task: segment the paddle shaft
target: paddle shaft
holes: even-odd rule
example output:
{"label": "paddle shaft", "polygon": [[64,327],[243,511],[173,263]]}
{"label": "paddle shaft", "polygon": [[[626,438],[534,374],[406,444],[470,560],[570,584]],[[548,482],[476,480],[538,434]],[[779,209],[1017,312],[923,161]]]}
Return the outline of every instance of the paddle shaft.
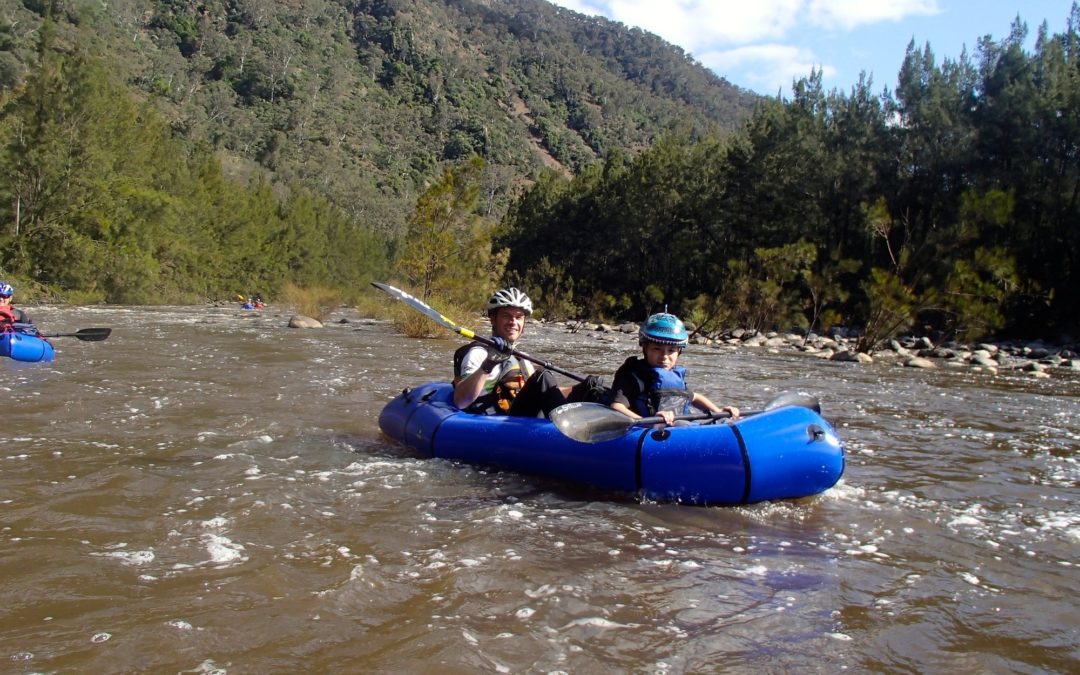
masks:
{"label": "paddle shaft", "polygon": [[[816,397],[803,393],[785,392],[768,402],[764,410],[760,411],[743,412],[740,416],[751,416],[783,406],[795,406],[804,407],[820,413],[821,409],[820,404]],[[723,419],[731,416],[728,412],[721,411],[687,415],[675,416],[675,420]],[[633,420],[633,426],[639,425],[661,423],[665,421],[660,415]]]}
{"label": "paddle shaft", "polygon": [[[476,334],[467,328],[459,326],[430,306],[406,292],[389,285],[376,282],[372,282],[373,286],[404,302],[427,316],[446,328],[459,334],[468,339],[473,340],[489,346],[496,347],[495,342],[490,338]],[[534,363],[544,368],[563,375],[578,382],[585,382],[586,376],[562,369],[548,362],[511,347],[509,353],[514,356]]]}
{"label": "paddle shaft", "polygon": [[[696,414],[676,415],[673,420],[679,421],[681,420],[692,421],[710,419],[723,419],[731,416],[729,412],[722,411],[718,412],[705,412]],[[665,421],[662,416],[656,416],[633,419],[628,418],[629,422],[628,427],[633,426],[641,426],[653,424],[664,423]],[[756,414],[755,412],[742,413],[745,416]]]}
{"label": "paddle shaft", "polygon": [[[742,412],[741,417],[753,416],[779,407],[790,406],[806,407],[820,414],[821,410],[819,401],[810,394],[785,392],[768,402],[764,410],[756,411]],[[698,414],[683,415],[675,416],[674,420],[685,420],[722,419],[730,417],[730,413],[723,411],[717,412],[706,412]],[[633,420],[632,426],[650,424],[663,423],[664,419],[660,415]]]}

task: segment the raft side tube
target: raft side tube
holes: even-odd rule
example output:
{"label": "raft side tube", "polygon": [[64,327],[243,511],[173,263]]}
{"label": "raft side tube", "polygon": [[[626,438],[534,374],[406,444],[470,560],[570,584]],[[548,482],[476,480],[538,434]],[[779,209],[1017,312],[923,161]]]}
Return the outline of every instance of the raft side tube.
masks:
{"label": "raft side tube", "polygon": [[644,437],[641,455],[641,488],[646,497],[662,501],[674,500],[692,504],[743,504],[746,481],[746,468],[738,437],[728,424],[712,424],[649,430]]}
{"label": "raft side tube", "polygon": [[647,497],[659,500],[673,500],[702,505],[732,505],[809,496],[826,490],[838,481],[844,469],[843,449],[831,425],[812,410],[799,407],[786,407],[742,419],[735,424],[702,425],[650,431],[645,439],[642,451],[642,490]]}
{"label": "raft side tube", "polygon": [[834,486],[842,475],[845,465],[843,445],[831,424],[812,410],[799,407],[787,407],[749,418],[739,425],[745,439],[751,466],[751,482],[747,502],[804,497],[822,492]]}
{"label": "raft side tube", "polygon": [[635,452],[637,435],[596,444],[581,443],[565,436],[545,418],[536,418],[463,414],[444,424],[439,431],[436,456],[508,469],[532,475],[552,477],[608,490],[636,492]]}
{"label": "raft side tube", "polygon": [[452,405],[452,385],[445,383],[429,383],[403,392],[385,406],[379,418],[379,426],[385,435],[410,446],[424,455],[507,469],[523,473],[557,478],[611,490],[636,492],[635,453],[637,435],[597,444],[580,443],[565,436],[545,418],[478,415],[463,412]]}
{"label": "raft side tube", "polygon": [[435,456],[434,436],[445,419],[461,412],[450,403],[444,389],[450,389],[449,384],[429,383],[418,387],[404,390],[384,407],[379,417],[379,425],[382,432],[389,437],[407,445],[429,458]]}
{"label": "raft side tube", "polygon": [[45,339],[13,332],[0,334],[0,355],[7,356],[15,360],[27,362],[40,362],[53,360],[55,353],[53,346]]}

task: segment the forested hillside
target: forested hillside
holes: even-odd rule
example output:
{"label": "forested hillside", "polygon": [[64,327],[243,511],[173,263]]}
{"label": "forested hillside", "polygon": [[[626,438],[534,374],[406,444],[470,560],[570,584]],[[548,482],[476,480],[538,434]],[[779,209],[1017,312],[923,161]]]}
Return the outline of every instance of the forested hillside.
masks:
{"label": "forested hillside", "polygon": [[302,3],[271,0],[26,0],[6,3],[0,17],[0,136],[4,160],[0,170],[0,273],[23,278],[70,299],[147,302],[218,297],[254,287],[270,293],[287,283],[353,287],[381,271],[398,255],[407,223],[419,198],[448,165],[477,156],[484,160],[475,209],[492,223],[502,216],[517,193],[546,166],[568,176],[615,148],[637,153],[672,128],[699,134],[728,133],[748,115],[756,97],[727,83],[654,36],[600,19],[589,19],[538,0],[308,0]]}
{"label": "forested hillside", "polygon": [[477,153],[487,162],[487,202],[492,213],[504,211],[515,185],[546,164],[573,173],[613,148],[642,149],[671,127],[691,126],[700,132],[735,129],[751,110],[755,97],[722,80],[655,36],[601,19],[587,18],[538,0],[309,0],[301,3],[272,0],[28,0],[9,3],[0,21],[0,87],[14,91],[33,67],[43,16],[52,8],[58,49],[99,57],[121,83],[147,98],[163,114],[175,136],[186,144],[201,143],[222,157],[228,173],[245,177],[266,169],[275,183],[297,182],[317,190],[349,215],[385,233],[399,234],[414,200],[445,163]]}

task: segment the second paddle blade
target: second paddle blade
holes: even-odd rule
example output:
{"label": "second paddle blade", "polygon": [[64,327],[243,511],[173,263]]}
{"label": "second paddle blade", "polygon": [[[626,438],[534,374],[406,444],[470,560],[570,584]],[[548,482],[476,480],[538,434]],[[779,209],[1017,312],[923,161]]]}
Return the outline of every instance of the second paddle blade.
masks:
{"label": "second paddle blade", "polygon": [[568,403],[552,410],[549,417],[561,433],[568,437],[581,442],[594,443],[615,439],[624,435],[634,426],[634,420],[604,405],[593,403]]}

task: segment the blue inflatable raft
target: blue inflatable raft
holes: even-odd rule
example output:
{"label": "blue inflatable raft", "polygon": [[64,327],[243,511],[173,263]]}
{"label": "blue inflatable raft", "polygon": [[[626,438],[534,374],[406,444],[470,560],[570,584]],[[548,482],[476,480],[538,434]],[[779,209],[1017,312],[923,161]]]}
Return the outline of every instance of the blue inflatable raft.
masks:
{"label": "blue inflatable raft", "polygon": [[15,324],[15,331],[0,333],[0,356],[6,356],[18,361],[31,362],[51,361],[55,356],[55,352],[51,343],[44,338],[39,336],[36,328],[31,324]]}
{"label": "blue inflatable raft", "polygon": [[586,443],[568,438],[548,419],[475,415],[463,412],[452,404],[452,385],[436,382],[405,390],[384,407],[378,421],[383,434],[415,449],[423,455],[491,466],[590,485],[600,489],[634,493],[648,499],[704,505],[732,505],[810,496],[822,492],[837,483],[844,470],[844,449],[831,424],[809,408],[790,406],[745,417],[736,422],[658,429],[635,427],[621,437],[596,443]]}

